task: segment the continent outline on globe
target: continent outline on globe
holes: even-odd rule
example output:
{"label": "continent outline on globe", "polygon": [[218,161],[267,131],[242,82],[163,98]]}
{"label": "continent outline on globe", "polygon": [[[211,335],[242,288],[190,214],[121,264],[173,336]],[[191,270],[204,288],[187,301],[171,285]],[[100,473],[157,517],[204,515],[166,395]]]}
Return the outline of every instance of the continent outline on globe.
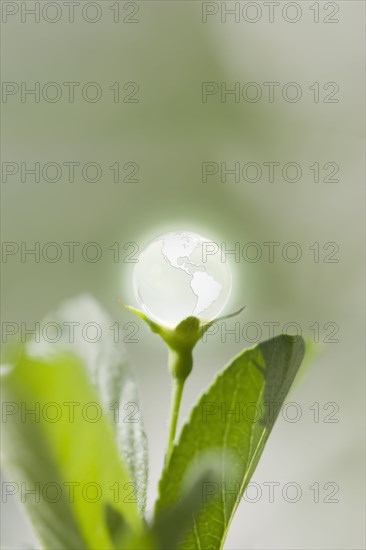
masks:
{"label": "continent outline on globe", "polygon": [[[157,321],[173,326],[188,316],[204,317],[204,320],[213,320],[224,308],[231,293],[231,275],[230,268],[226,261],[222,259],[221,254],[203,254],[206,245],[212,245],[213,241],[193,232],[187,231],[175,231],[156,236],[141,252],[134,271],[134,294],[139,304],[145,312]],[[159,267],[160,258],[156,258],[156,247],[158,243],[159,251],[164,263],[174,270],[178,270],[187,276],[187,283],[194,299],[194,306],[188,306],[186,291],[183,287],[186,283],[173,283],[166,274],[166,270]],[[143,279],[146,275],[149,285],[143,283]],[[181,303],[178,295],[181,291],[182,297]],[[168,304],[162,304],[167,296]],[[214,249],[218,250],[217,243]]]}

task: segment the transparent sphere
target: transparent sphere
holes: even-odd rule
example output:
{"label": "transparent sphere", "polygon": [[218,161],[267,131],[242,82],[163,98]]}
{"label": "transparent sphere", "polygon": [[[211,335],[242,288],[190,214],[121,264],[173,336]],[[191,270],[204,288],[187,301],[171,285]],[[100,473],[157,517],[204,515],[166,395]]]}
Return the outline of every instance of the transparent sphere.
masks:
{"label": "transparent sphere", "polygon": [[135,297],[141,309],[152,319],[166,326],[175,326],[184,319],[190,316],[194,316],[204,320],[214,320],[227,304],[231,290],[231,274],[229,264],[222,256],[220,246],[209,239],[188,231],[180,231],[167,233],[159,236],[151,242],[141,251],[133,273],[133,286]]}

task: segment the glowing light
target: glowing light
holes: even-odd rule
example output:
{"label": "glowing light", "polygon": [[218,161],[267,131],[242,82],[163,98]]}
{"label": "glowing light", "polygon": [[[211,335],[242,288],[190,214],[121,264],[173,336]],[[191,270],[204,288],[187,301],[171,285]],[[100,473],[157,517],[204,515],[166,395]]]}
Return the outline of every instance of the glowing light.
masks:
{"label": "glowing light", "polygon": [[212,320],[223,310],[228,301],[232,287],[230,266],[223,256],[222,258],[220,247],[211,240],[192,232],[185,231],[167,233],[159,236],[149,243],[140,254],[133,273],[133,288],[136,299],[141,309],[152,319],[166,326],[175,326],[181,321],[189,316],[194,316],[204,320]]}

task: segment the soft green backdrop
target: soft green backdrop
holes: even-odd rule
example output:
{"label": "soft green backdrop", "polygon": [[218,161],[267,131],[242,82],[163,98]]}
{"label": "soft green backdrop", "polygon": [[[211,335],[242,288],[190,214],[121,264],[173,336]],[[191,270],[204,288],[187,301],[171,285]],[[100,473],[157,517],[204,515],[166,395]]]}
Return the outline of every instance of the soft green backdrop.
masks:
{"label": "soft green backdrop", "polygon": [[[230,308],[248,304],[239,322],[297,321],[311,340],[310,324],[333,322],[339,324],[338,343],[314,345],[314,357],[289,399],[300,404],[303,418],[296,423],[278,422],[253,481],[282,483],[274,503],[268,503],[268,488],[258,502],[241,504],[226,543],[226,549],[363,549],[363,411],[364,407],[363,214],[364,61],[363,57],[364,5],[359,1],[339,2],[338,24],[313,23],[310,2],[301,2],[303,18],[291,25],[278,16],[271,25],[265,16],[254,25],[246,22],[221,24],[218,16],[201,23],[201,2],[165,1],[139,2],[138,24],[113,23],[109,0],[101,1],[102,19],[93,25],[82,20],[77,9],[74,24],[68,23],[65,10],[59,22],[22,23],[18,14],[2,24],[3,82],[99,82],[104,94],[98,103],[83,102],[78,91],[73,105],[64,98],[56,103],[20,101],[18,93],[3,104],[2,162],[98,162],[105,172],[100,182],[90,184],[78,177],[70,184],[65,175],[58,183],[19,181],[17,175],[2,183],[3,212],[2,233],[4,242],[100,242],[104,257],[95,264],[81,260],[79,252],[73,264],[64,257],[55,264],[10,257],[3,267],[2,321],[25,322],[30,327],[63,300],[88,291],[98,298],[118,322],[136,321],[118,307],[117,298],[134,303],[130,285],[132,264],[114,263],[108,247],[115,242],[143,245],[160,232],[183,228],[200,232],[231,247],[236,242],[298,242],[304,255],[298,263],[285,262],[278,252],[274,262],[234,263],[235,285]],[[139,379],[151,454],[151,503],[162,463],[169,398],[169,380],[165,365],[165,351],[159,341],[141,325],[138,343],[127,345]],[[303,167],[303,179],[293,184],[278,178],[272,183],[220,182],[216,177],[203,184],[200,177],[202,162],[297,162]],[[262,100],[256,103],[211,100],[201,103],[202,81],[233,82],[299,82],[304,98],[297,103]],[[235,342],[232,336],[223,344],[218,333],[196,350],[197,364],[184,396],[183,418],[196,396],[230,357],[249,342]],[[3,507],[3,548],[23,548],[29,534],[14,501]],[[108,166],[117,161],[139,163],[139,183],[113,183]],[[108,87],[115,82],[138,82],[140,103],[114,103]],[[339,183],[314,183],[309,166],[315,163],[335,162],[340,165]],[[308,87],[315,82],[337,82],[339,103],[314,103]],[[338,424],[315,423],[310,407],[314,402],[339,404]],[[314,503],[310,484],[338,483],[338,504]],[[313,262],[310,244],[337,242],[339,263]],[[279,491],[288,481],[300,484],[304,495],[295,505],[284,501]]]}

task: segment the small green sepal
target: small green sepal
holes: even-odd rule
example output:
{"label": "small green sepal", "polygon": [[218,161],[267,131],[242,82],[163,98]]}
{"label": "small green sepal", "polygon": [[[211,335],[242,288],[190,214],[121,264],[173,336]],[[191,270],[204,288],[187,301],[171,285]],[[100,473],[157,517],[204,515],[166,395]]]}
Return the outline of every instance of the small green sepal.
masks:
{"label": "small green sepal", "polygon": [[124,307],[145,321],[153,332],[158,334],[162,338],[169,348],[169,368],[173,378],[182,382],[188,377],[192,369],[193,363],[192,350],[210,326],[217,322],[237,315],[242,312],[245,306],[234,312],[226,316],[220,317],[211,321],[203,321],[193,316],[188,317],[180,322],[175,328],[170,328],[162,326],[149,318],[146,314],[132,306],[126,305],[120,302]]}

